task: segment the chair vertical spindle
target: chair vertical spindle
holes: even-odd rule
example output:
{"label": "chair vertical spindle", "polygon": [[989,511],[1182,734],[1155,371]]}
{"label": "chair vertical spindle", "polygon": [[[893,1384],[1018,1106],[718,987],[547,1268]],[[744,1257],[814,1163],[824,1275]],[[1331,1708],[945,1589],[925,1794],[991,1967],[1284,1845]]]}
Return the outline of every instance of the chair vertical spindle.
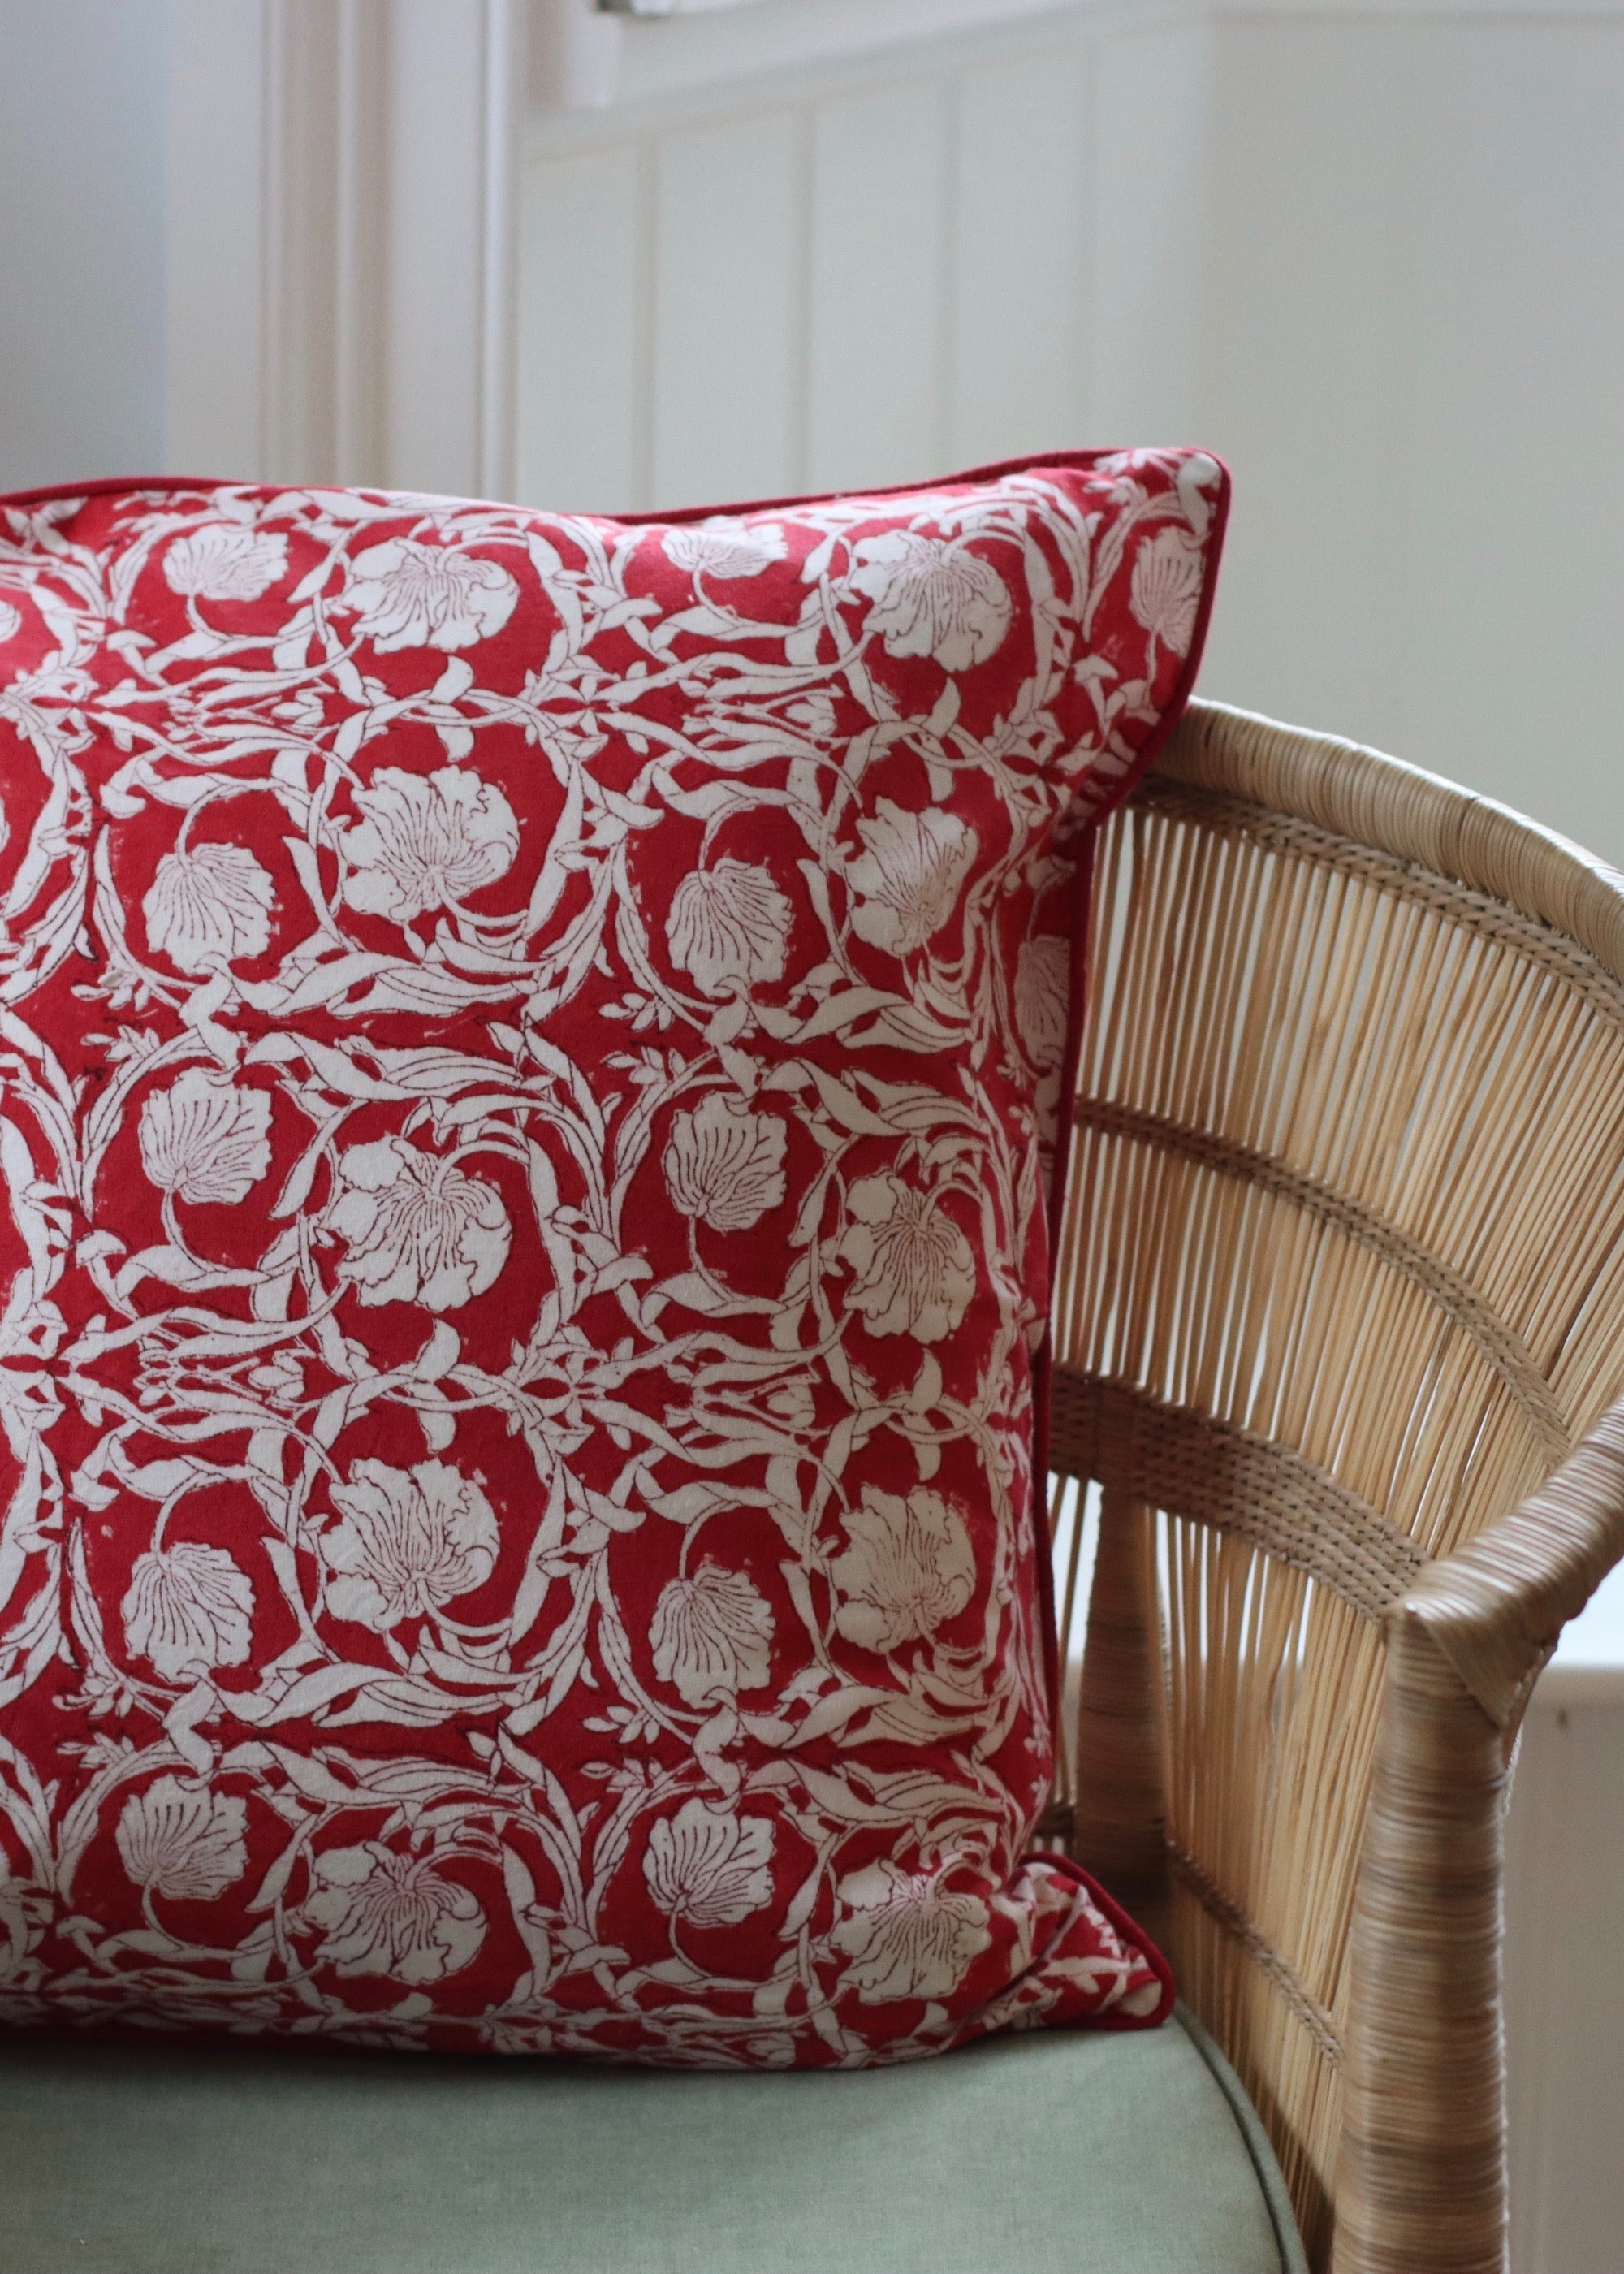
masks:
{"label": "chair vertical spindle", "polygon": [[1118,1900],[1159,1936],[1168,1901],[1166,1814],[1160,1736],[1163,1677],[1161,1621],[1153,1590],[1149,1549],[1154,1515],[1142,1502],[1108,1489],[1102,1496],[1078,1713],[1076,1758],[1079,1765],[1072,1852]]}

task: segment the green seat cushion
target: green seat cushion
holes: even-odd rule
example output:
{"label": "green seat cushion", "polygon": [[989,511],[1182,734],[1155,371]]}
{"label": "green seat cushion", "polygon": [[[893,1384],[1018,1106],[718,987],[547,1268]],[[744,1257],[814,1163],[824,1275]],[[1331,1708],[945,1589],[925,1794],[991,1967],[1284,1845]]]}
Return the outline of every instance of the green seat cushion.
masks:
{"label": "green seat cushion", "polygon": [[1192,2024],[1134,2034],[1040,2033],[998,2039],[906,2068],[834,2074],[676,2074],[492,2059],[419,2059],[309,2048],[116,2046],[0,2038],[0,2274],[86,2269],[117,2274],[1272,2274],[1303,2265],[1276,2169],[1237,2082]]}

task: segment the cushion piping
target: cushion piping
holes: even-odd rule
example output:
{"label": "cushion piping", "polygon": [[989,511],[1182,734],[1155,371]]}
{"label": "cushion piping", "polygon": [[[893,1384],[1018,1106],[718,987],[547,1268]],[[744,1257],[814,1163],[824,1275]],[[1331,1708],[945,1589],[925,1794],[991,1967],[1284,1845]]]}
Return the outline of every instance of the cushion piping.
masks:
{"label": "cushion piping", "polygon": [[1229,2104],[1255,2171],[1276,2238],[1281,2274],[1311,2274],[1284,2180],[1260,2120],[1236,2072],[1214,2040],[1180,2000],[1172,2015],[1202,2058]]}

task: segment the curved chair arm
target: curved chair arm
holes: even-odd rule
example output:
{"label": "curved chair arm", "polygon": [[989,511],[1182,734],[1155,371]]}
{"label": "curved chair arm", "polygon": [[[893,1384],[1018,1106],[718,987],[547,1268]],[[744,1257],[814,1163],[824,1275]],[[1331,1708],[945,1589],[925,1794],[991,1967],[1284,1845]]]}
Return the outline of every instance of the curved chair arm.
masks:
{"label": "curved chair arm", "polygon": [[1518,1507],[1423,1572],[1403,1599],[1400,1612],[1423,1629],[1493,1723],[1514,1736],[1532,1689],[1555,1647],[1561,1628],[1582,1611],[1606,1574],[1624,1555],[1624,1400],[1612,1408],[1564,1465]]}
{"label": "curved chair arm", "polygon": [[1339,2274],[1401,2274],[1415,2269],[1495,2274],[1506,2264],[1507,2227],[1503,2034],[1501,2018],[1502,1833],[1513,1743],[1524,1708],[1564,1623],[1577,1614],[1624,1550],[1624,1405],[1615,1405],[1562,1468],[1519,1507],[1425,1570],[1387,1615],[1386,1681],[1352,1928],[1352,1992],[1333,2265]]}

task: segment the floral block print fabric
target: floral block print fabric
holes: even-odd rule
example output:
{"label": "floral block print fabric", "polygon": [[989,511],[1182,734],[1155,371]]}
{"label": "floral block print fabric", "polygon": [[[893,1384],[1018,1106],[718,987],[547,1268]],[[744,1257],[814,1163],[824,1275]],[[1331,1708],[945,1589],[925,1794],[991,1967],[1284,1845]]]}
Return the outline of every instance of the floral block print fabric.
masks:
{"label": "floral block print fabric", "polygon": [[1222,518],[1224,477],[1209,457],[1158,452],[1047,462],[918,490],[640,524],[417,496],[162,482],[12,502],[0,516],[0,1148],[5,1479],[0,1551],[0,2016],[13,2024],[218,2029],[716,2065],[853,2064],[922,2054],[1011,2021],[1153,2022],[1169,1999],[1165,1967],[1076,1870],[1024,1852],[1049,1788],[1052,1752],[1033,1426],[1048,1254],[1039,1140],[1068,1037],[1070,874],[1056,828],[1119,793],[1188,688]]}

